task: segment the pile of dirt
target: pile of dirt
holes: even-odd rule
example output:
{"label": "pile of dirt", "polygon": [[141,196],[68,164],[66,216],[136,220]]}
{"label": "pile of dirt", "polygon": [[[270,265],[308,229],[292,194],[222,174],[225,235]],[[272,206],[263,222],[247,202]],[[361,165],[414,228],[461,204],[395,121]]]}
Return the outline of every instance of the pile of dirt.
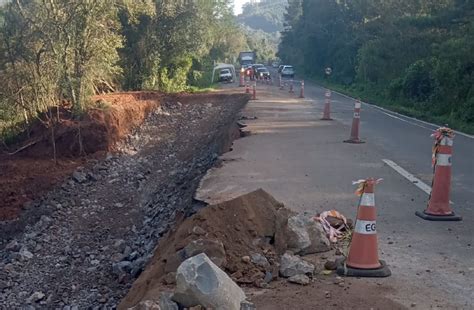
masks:
{"label": "pile of dirt", "polygon": [[[251,284],[259,286],[266,276],[278,277],[278,255],[285,250],[275,243],[275,236],[279,228],[293,213],[270,195],[261,189],[229,201],[202,209],[196,214],[180,223],[161,240],[149,264],[120,305],[121,310],[135,305],[142,300],[152,300],[158,296],[163,287],[173,283],[175,272],[180,263],[188,257],[204,252],[239,284]],[[253,262],[256,256],[267,260],[268,264]],[[191,243],[192,253],[188,253]]]}

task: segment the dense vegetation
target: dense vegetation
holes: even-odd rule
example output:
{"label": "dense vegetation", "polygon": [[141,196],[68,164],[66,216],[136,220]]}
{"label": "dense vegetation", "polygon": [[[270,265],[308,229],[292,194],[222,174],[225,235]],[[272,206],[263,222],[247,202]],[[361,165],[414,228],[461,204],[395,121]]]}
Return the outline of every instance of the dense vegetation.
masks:
{"label": "dense vegetation", "polygon": [[71,105],[75,116],[79,117],[90,103],[91,95],[105,91],[150,89],[165,91],[179,91],[187,89],[190,85],[205,86],[210,84],[210,72],[214,62],[233,58],[241,50],[247,48],[246,38],[237,25],[231,9],[232,0],[102,0],[13,0],[0,7],[0,115],[0,137],[5,136],[5,130],[19,131],[26,124],[41,115],[41,120],[47,127],[54,127],[54,114],[45,112],[65,103]]}
{"label": "dense vegetation", "polygon": [[[283,59],[296,65],[309,76],[322,79],[351,93],[417,116],[440,122],[444,122],[461,129],[474,131],[474,1],[470,0],[327,0],[289,0],[289,6],[285,18],[285,29],[283,33],[278,55]],[[333,68],[333,73],[328,79],[323,71],[327,67]]]}
{"label": "dense vegetation", "polygon": [[242,14],[237,17],[237,21],[242,25],[247,37],[247,41],[249,48],[257,53],[257,58],[261,61],[272,59],[274,59],[277,51],[280,40],[280,33],[284,28],[284,14],[288,1],[286,0],[261,0],[260,2],[252,3],[248,3],[243,6]]}

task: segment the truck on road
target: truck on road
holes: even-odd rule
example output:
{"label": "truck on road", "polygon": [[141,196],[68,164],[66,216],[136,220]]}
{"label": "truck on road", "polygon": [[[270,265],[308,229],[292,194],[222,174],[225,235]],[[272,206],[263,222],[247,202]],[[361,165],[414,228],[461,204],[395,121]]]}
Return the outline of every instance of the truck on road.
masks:
{"label": "truck on road", "polygon": [[240,52],[239,55],[239,62],[242,68],[243,67],[247,65],[254,64],[256,61],[256,53],[252,51],[247,51],[243,52]]}

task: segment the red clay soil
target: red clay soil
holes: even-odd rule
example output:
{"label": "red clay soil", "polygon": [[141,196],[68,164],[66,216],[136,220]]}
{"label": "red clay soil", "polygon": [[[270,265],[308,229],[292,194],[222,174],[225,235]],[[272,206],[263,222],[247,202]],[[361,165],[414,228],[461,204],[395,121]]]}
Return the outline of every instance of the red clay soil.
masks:
{"label": "red clay soil", "polygon": [[[57,166],[53,160],[51,138],[51,131],[39,122],[35,123],[30,129],[30,137],[21,141],[17,145],[11,146],[9,150],[0,150],[0,221],[15,219],[20,213],[25,203],[40,197],[46,192],[62,181],[78,167],[87,164],[88,159],[95,158],[102,156],[108,151],[113,151],[117,142],[128,134],[135,128],[143,123],[146,117],[153,108],[158,106],[163,94],[152,92],[132,92],[130,93],[119,93],[96,96],[92,99],[100,104],[100,108],[91,108],[80,121],[72,119],[70,111],[61,107],[60,114],[61,122],[55,129],[55,137],[58,160]],[[13,156],[6,153],[17,150],[27,145],[31,145]]]}
{"label": "red clay soil", "polygon": [[[239,284],[250,284],[258,278],[263,278],[265,274],[257,266],[242,261],[242,257],[257,253],[265,253],[271,264],[270,268],[274,266],[273,262],[276,258],[276,250],[273,245],[265,242],[265,238],[273,238],[276,232],[276,227],[280,220],[287,217],[291,212],[267,193],[261,189],[229,201],[202,209],[194,215],[181,222],[161,240],[153,257],[146,268],[135,282],[127,295],[117,309],[127,309],[145,300],[154,300],[163,289],[167,276],[172,277],[182,260],[180,251],[192,241],[202,239],[222,242],[225,249],[225,261],[221,267]],[[196,229],[202,230],[204,233],[195,233]],[[213,249],[211,253],[207,253],[212,259]]]}

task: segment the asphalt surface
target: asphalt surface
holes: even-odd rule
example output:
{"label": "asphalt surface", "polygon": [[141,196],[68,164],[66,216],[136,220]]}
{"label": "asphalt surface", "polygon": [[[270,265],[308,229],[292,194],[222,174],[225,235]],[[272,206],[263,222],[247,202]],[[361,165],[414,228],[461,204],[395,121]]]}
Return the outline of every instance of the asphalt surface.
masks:
{"label": "asphalt surface", "polygon": [[256,120],[244,120],[253,135],[235,142],[233,151],[222,156],[225,165],[210,171],[203,181],[196,197],[211,203],[226,200],[257,188],[263,188],[294,210],[314,213],[335,209],[352,218],[356,215],[357,198],[353,193],[355,189],[351,182],[362,178],[373,177],[385,179],[376,187],[377,223],[380,256],[389,263],[393,275],[389,278],[376,281],[396,289],[390,298],[408,307],[454,309],[474,309],[474,158],[474,137],[458,133],[455,138],[453,164],[452,194],[453,208],[464,220],[460,222],[430,222],[422,220],[414,215],[415,211],[422,211],[426,206],[428,195],[385,163],[384,159],[391,160],[427,184],[431,184],[431,149],[433,141],[430,136],[435,126],[385,111],[363,103],[361,114],[361,137],[367,143],[358,145],[342,143],[349,137],[355,100],[332,92],[332,121],[321,121],[325,89],[313,84],[305,82],[305,99],[298,99],[299,87],[295,87],[295,94],[288,94],[288,87],[281,91],[277,86],[258,85],[258,100],[250,102],[242,114],[251,118],[256,115]]}

